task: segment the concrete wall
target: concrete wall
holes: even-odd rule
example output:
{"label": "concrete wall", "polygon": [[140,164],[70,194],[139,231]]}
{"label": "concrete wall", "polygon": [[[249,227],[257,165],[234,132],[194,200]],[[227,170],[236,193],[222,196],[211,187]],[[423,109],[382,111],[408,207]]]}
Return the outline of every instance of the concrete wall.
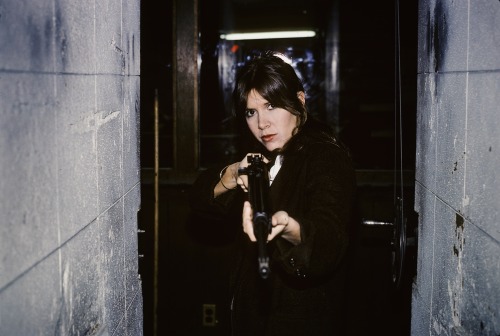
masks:
{"label": "concrete wall", "polygon": [[417,276],[413,291],[412,310],[412,335],[500,335],[500,178],[500,45],[500,2],[496,0],[453,1],[419,0],[418,95],[416,173],[416,197],[415,208],[419,215],[419,240]]}
{"label": "concrete wall", "polygon": [[140,60],[139,0],[94,0],[76,1],[54,0],[0,0],[0,335],[142,335],[142,295],[137,263],[137,212],[140,206],[139,157],[138,153]]}

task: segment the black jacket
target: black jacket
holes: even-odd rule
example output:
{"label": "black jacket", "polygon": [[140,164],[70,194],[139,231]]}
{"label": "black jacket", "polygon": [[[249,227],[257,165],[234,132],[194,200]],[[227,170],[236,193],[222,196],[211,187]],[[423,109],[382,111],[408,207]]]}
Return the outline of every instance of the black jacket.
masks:
{"label": "black jacket", "polygon": [[345,277],[344,266],[349,237],[351,213],[355,188],[354,173],[348,153],[328,132],[313,121],[308,121],[300,132],[292,138],[283,153],[283,164],[270,189],[270,197],[273,211],[283,210],[300,223],[302,242],[296,246],[279,237],[268,243],[268,250],[271,257],[271,277],[265,280],[260,279],[258,272],[256,247],[241,230],[241,219],[242,203],[247,195],[239,189],[227,192],[214,199],[213,190],[219,179],[220,167],[205,171],[195,182],[191,199],[193,208],[213,225],[230,230],[237,227],[240,251],[236,256],[235,269],[232,275],[232,293],[233,335],[334,335],[341,330],[344,281]]}

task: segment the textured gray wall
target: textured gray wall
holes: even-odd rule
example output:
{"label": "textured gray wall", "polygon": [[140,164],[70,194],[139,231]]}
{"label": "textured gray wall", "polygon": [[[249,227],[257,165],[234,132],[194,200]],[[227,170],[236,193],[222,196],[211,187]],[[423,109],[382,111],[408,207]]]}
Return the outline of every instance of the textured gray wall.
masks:
{"label": "textured gray wall", "polygon": [[419,242],[417,274],[412,303],[412,335],[500,335],[500,178],[500,34],[500,2],[496,0],[453,1],[419,0],[418,102],[416,184],[416,210],[419,214]]}
{"label": "textured gray wall", "polygon": [[52,0],[0,0],[0,335],[142,335],[142,295],[137,263],[137,212],[140,206],[139,157],[138,153],[140,60],[139,0],[88,0],[84,1]]}

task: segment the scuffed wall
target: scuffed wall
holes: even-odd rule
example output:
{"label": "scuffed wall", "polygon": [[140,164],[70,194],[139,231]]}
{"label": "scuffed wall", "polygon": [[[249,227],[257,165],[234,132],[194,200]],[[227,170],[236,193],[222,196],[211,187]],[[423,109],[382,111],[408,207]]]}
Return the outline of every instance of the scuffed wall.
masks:
{"label": "scuffed wall", "polygon": [[139,157],[138,153],[140,60],[139,0],[96,0],[76,1],[54,0],[0,0],[0,335],[142,335],[142,295],[137,263],[137,212],[140,206]]}
{"label": "scuffed wall", "polygon": [[499,0],[455,1],[419,0],[418,95],[416,173],[416,196],[415,209],[419,214],[419,242],[417,276],[413,291],[412,308],[412,335],[500,335],[500,181],[499,177],[500,163],[500,4]]}

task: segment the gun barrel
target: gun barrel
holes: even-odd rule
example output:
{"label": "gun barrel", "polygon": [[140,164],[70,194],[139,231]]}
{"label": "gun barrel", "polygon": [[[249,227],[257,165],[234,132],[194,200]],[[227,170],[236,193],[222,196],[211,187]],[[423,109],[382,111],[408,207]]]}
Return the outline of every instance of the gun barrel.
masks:
{"label": "gun barrel", "polygon": [[258,257],[258,262],[259,272],[262,279],[267,279],[270,273],[269,260],[270,259],[266,256],[267,257]]}
{"label": "gun barrel", "polygon": [[267,168],[260,155],[249,155],[247,158],[249,163],[248,167],[239,170],[239,174],[246,174],[248,177],[248,192],[249,200],[252,206],[253,214],[253,230],[257,241],[258,257],[258,265],[261,278],[266,279],[270,273],[269,259],[267,251],[267,238],[272,229],[269,205],[269,178]]}

